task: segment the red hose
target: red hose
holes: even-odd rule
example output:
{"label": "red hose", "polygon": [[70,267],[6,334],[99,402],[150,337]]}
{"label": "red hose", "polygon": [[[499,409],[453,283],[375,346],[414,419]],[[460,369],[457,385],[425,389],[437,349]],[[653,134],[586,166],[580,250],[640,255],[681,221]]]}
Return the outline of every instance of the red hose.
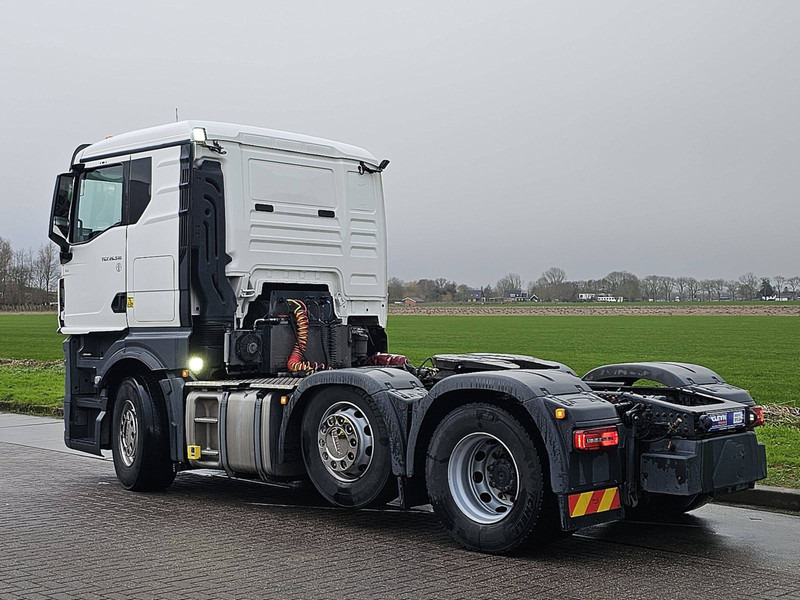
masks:
{"label": "red hose", "polygon": [[294,306],[293,313],[296,325],[296,342],[292,352],[287,362],[287,366],[290,372],[301,372],[316,371],[325,368],[324,364],[315,362],[304,361],[304,357],[307,346],[309,330],[309,326],[308,311],[306,306],[302,301],[288,298],[287,303]]}

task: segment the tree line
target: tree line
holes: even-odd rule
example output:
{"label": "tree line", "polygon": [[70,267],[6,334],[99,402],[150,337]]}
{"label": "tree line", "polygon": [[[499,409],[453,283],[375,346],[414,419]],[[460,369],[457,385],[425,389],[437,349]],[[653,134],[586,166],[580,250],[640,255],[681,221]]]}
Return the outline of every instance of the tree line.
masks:
{"label": "tree line", "polygon": [[510,294],[520,291],[531,298],[549,302],[574,302],[600,296],[620,297],[627,301],[711,301],[773,299],[800,299],[800,276],[785,277],[780,275],[771,277],[757,276],[751,271],[734,280],[650,275],[641,278],[629,271],[614,271],[599,279],[579,280],[569,280],[564,270],[558,267],[551,267],[542,273],[537,279],[527,282],[517,273],[508,273],[496,282],[475,288],[442,278],[407,281],[394,277],[389,280],[389,302],[398,302],[408,297],[418,298],[426,302],[506,301]]}
{"label": "tree line", "polygon": [[[527,282],[517,273],[508,273],[496,281],[476,288],[443,278],[406,281],[393,277],[388,280],[389,302],[398,302],[408,297],[418,298],[426,302],[503,301],[511,292],[519,292],[542,301],[579,301],[583,295],[605,295],[623,298],[627,301],[647,301],[750,300],[772,298],[800,299],[800,276],[787,277],[781,276],[761,277],[749,272],[735,280],[694,278],[651,275],[641,278],[627,271],[614,271],[597,280],[569,280],[564,270],[558,267],[550,267],[534,280]],[[0,236],[0,307],[45,306],[54,302],[57,283],[61,272],[57,248],[51,243],[42,244],[35,252],[32,248],[14,250],[10,242]]]}
{"label": "tree line", "polygon": [[42,245],[35,251],[31,248],[14,250],[10,242],[0,236],[0,307],[46,306],[55,301],[55,292],[61,269],[57,250],[55,246],[49,242]]}

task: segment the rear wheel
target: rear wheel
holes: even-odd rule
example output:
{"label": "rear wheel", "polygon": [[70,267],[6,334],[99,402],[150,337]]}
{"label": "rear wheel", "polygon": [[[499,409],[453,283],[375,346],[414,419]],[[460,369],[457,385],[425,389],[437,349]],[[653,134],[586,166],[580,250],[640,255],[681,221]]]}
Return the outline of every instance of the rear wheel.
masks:
{"label": "rear wheel", "polygon": [[115,391],[114,400],[112,446],[114,464],[117,477],[125,488],[134,491],[151,491],[165,489],[171,484],[175,476],[169,449],[168,425],[165,406],[156,385],[148,383],[144,378],[128,377],[123,380]]}
{"label": "rear wheel", "polygon": [[453,538],[468,548],[491,553],[506,553],[523,544],[552,541],[552,537],[546,533],[552,524],[544,524],[541,520],[546,490],[541,463],[532,436],[510,413],[494,405],[475,403],[458,407],[445,417],[434,432],[426,458],[426,479],[429,497],[435,513],[444,527]]}
{"label": "rear wheel", "polygon": [[396,480],[392,477],[389,440],[385,424],[376,405],[368,395],[351,388],[331,387],[322,390],[312,399],[303,416],[301,434],[303,457],[309,477],[318,491],[328,502],[342,507],[355,508],[384,504],[397,496]]}

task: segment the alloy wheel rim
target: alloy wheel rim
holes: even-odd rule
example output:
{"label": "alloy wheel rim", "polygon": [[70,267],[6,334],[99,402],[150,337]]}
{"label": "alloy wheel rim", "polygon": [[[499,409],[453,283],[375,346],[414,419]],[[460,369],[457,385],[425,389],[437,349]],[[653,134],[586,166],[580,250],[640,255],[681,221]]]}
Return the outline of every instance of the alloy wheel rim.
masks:
{"label": "alloy wheel rim", "polygon": [[457,443],[452,452],[448,464],[448,480],[452,497],[459,510],[469,518],[480,524],[494,524],[506,518],[513,508],[519,491],[519,472],[513,455],[508,448],[499,438],[484,432],[467,434]]}
{"label": "alloy wheel rim", "polygon": [[121,413],[119,432],[119,442],[120,456],[123,462],[127,466],[131,466],[135,460],[138,437],[138,421],[135,407],[131,400],[125,400]]}
{"label": "alloy wheel rim", "polygon": [[317,430],[317,446],[320,458],[328,473],[338,480],[346,482],[353,482],[364,476],[372,462],[374,442],[372,425],[360,408],[349,402],[338,402],[329,407],[321,417]]}

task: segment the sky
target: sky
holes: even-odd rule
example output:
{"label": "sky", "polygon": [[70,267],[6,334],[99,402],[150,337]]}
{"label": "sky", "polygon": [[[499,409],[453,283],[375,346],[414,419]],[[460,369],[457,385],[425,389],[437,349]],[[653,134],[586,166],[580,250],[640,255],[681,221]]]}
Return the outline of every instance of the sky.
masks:
{"label": "sky", "polygon": [[178,2],[0,2],[0,171],[0,235],[19,247],[44,243],[55,176],[66,169],[75,146],[127,131],[173,121],[178,107],[180,118],[236,122],[303,133],[359,145],[392,162],[384,175],[388,222],[390,275],[406,279],[443,277],[476,286],[492,283],[510,270],[531,281],[552,265],[562,267],[570,279],[599,278],[611,271],[730,279],[751,271],[763,276],[800,275],[800,1],[581,2]]}

